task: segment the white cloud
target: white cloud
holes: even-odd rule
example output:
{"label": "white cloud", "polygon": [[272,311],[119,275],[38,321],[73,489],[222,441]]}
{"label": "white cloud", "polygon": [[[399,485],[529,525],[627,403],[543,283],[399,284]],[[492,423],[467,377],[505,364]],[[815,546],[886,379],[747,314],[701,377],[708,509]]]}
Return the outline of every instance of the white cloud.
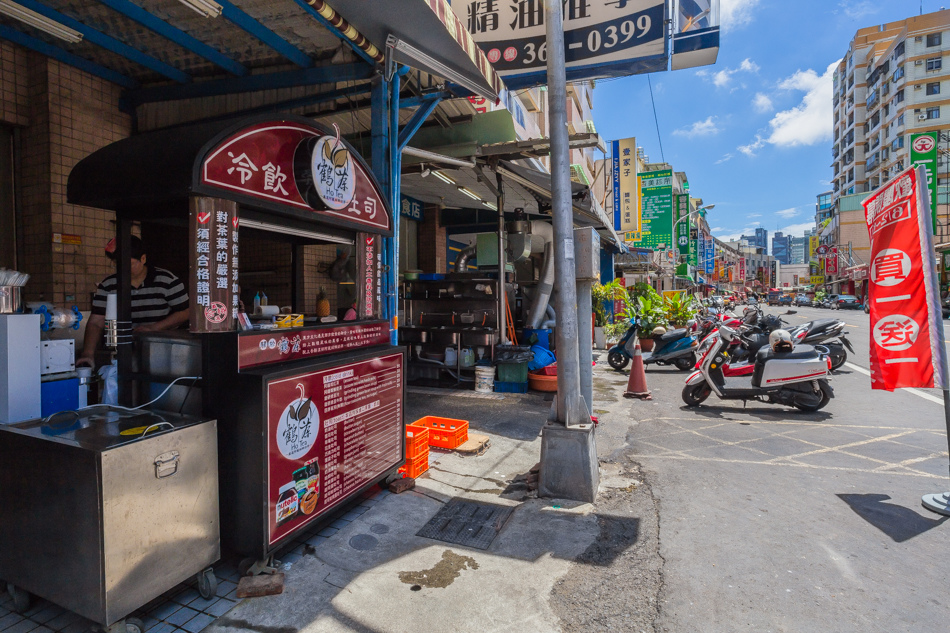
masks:
{"label": "white cloud", "polygon": [[737,73],[757,73],[760,67],[749,58],[745,58],[737,68],[724,68],[715,73],[711,73],[704,69],[696,72],[697,76],[710,79],[717,88],[727,88]]}
{"label": "white cloud", "polygon": [[769,124],[770,131],[768,136],[757,134],[753,142],[736,148],[747,156],[752,157],[766,144],[784,148],[805,145],[813,145],[830,140],[832,131],[832,76],[840,60],[831,63],[820,77],[812,68],[805,71],[800,70],[780,82],[777,87],[782,90],[805,92],[801,103],[793,108],[775,113]]}
{"label": "white cloud", "polygon": [[754,98],[752,103],[755,110],[760,113],[764,113],[771,112],[774,108],[772,101],[768,96],[762,93],[757,93]]}
{"label": "white cloud", "polygon": [[762,217],[762,214],[754,213],[752,214],[747,214],[746,218],[755,218]]}
{"label": "white cloud", "polygon": [[880,12],[880,7],[877,0],[862,0],[858,1],[854,0],[840,1],[838,5],[848,19],[859,20]]}
{"label": "white cloud", "polygon": [[673,135],[678,136],[682,136],[690,139],[701,136],[708,136],[717,134],[720,130],[715,123],[715,116],[710,116],[702,121],[696,121],[690,126],[678,129],[673,131]]}
{"label": "white cloud", "polygon": [[796,216],[800,213],[797,208],[793,207],[775,212],[774,215],[786,219],[791,218]]}
{"label": "white cloud", "polygon": [[727,153],[713,164],[720,164],[728,161],[732,159],[734,155],[735,154],[729,153]]}
{"label": "white cloud", "polygon": [[720,7],[720,19],[722,29],[727,31],[740,26],[751,23],[753,19],[753,10],[758,4],[760,0],[722,0]]}
{"label": "white cloud", "polygon": [[785,235],[791,235],[795,237],[799,237],[803,235],[805,230],[814,229],[815,227],[815,222],[813,221],[789,225],[780,229]]}

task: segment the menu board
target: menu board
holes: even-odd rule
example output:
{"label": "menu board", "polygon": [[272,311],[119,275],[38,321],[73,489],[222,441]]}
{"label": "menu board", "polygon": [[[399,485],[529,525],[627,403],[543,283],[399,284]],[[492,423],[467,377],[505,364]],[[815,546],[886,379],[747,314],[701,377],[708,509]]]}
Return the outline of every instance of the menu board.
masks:
{"label": "menu board", "polygon": [[358,490],[379,478],[404,458],[403,390],[404,380],[403,356],[401,352],[271,381],[267,388],[267,449],[268,543],[272,545],[317,518]]}
{"label": "menu board", "polygon": [[296,360],[390,343],[390,332],[388,322],[383,322],[363,323],[292,331],[268,330],[261,333],[243,334],[238,337],[238,364],[239,370],[275,363]]}
{"label": "menu board", "polygon": [[669,249],[673,247],[673,238],[672,234],[673,218],[672,169],[641,173],[638,177],[641,193],[641,237],[634,245],[640,248],[649,248],[655,250]]}

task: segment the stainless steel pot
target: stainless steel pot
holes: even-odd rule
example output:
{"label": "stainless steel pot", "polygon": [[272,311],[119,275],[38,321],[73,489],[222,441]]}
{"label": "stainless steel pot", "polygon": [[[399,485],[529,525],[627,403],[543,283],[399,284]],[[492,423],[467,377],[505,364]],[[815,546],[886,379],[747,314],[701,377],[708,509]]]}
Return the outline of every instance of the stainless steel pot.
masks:
{"label": "stainless steel pot", "polygon": [[22,286],[0,286],[0,314],[10,314],[21,313],[23,309],[22,294]]}

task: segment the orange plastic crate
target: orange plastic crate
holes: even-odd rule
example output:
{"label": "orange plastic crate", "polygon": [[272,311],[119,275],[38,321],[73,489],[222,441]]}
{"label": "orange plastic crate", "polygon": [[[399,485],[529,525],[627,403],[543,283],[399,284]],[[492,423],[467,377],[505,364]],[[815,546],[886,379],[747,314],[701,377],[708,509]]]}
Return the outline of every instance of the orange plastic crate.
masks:
{"label": "orange plastic crate", "polygon": [[425,426],[411,424],[406,426],[406,456],[408,460],[424,454],[428,455],[429,449],[428,441],[429,439],[429,431]]}
{"label": "orange plastic crate", "polygon": [[399,468],[399,473],[404,473],[407,478],[417,478],[429,469],[429,454],[427,450],[425,453],[411,459],[408,459],[403,466]]}
{"label": "orange plastic crate", "polygon": [[468,421],[432,416],[427,416],[414,422],[413,426],[423,426],[429,430],[428,445],[453,450],[468,440]]}

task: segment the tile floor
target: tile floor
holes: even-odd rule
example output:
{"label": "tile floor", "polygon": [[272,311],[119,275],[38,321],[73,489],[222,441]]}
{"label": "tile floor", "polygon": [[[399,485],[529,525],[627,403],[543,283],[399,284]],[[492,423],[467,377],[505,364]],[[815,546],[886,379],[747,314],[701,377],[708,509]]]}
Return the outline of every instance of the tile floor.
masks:
{"label": "tile floor", "polygon": [[[222,616],[238,603],[236,592],[239,577],[236,560],[224,560],[214,565],[215,574],[218,580],[217,595],[208,600],[201,598],[193,580],[176,587],[129,615],[141,619],[147,633],[172,633],[176,632],[199,633],[217,618]],[[4,585],[0,597],[0,633],[83,633],[99,627],[92,622],[42,599],[34,599],[29,609],[22,614],[14,612],[13,602]],[[291,565],[303,557],[307,546],[318,548],[338,531],[360,516],[390,493],[377,487],[373,487],[356,500],[338,510],[322,522],[320,526],[305,532],[274,555],[284,565]]]}

